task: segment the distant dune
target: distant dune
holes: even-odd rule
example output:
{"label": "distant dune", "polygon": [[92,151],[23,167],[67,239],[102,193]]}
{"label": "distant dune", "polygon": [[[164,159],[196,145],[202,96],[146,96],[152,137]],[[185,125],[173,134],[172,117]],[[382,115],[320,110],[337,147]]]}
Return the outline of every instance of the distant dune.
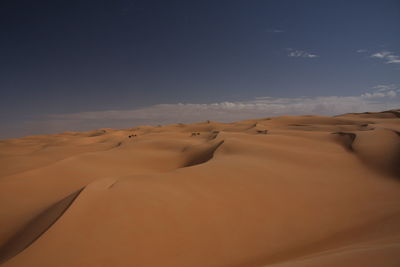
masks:
{"label": "distant dune", "polygon": [[91,266],[236,267],[383,266],[400,266],[400,109],[376,113],[348,114],[333,117],[313,116],[287,116],[257,119],[228,123],[209,121],[191,124],[179,124],[155,127],[145,126],[121,130],[106,129],[0,140],[0,261],[4,267],[25,266]]}

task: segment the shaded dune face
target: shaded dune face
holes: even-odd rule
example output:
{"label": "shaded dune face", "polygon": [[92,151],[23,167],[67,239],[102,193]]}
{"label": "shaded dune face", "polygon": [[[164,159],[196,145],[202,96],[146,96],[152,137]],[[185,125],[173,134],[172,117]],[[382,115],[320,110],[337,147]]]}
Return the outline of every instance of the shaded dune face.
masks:
{"label": "shaded dune face", "polygon": [[354,151],[353,144],[353,143],[356,138],[356,134],[347,132],[336,132],[332,134],[334,134],[339,136],[339,138],[337,138],[338,142],[340,142],[346,149],[350,151]]}
{"label": "shaded dune face", "polygon": [[0,263],[4,262],[11,258],[20,252],[28,247],[52,226],[64,213],[73,202],[82,190],[79,190],[54,204],[49,207],[25,225],[26,226],[12,236],[0,249]]}
{"label": "shaded dune face", "polygon": [[256,119],[230,123],[206,122],[153,127],[145,126],[122,130],[104,129],[80,133],[69,133],[4,140],[0,141],[0,259],[4,266],[237,266],[398,266],[400,259],[400,132],[399,112],[395,110],[378,113],[348,114],[333,117],[311,116],[289,116]]}
{"label": "shaded dune face", "polygon": [[356,154],[364,163],[373,168],[384,173],[390,174],[396,177],[400,177],[400,136],[397,131],[389,129],[379,129],[379,130],[367,132],[361,132],[357,134],[349,132],[340,132],[332,133],[339,136],[338,141],[348,150]]}
{"label": "shaded dune face", "polygon": [[189,147],[185,150],[185,162],[183,166],[184,167],[188,167],[204,163],[212,159],[216,150],[218,149],[218,147],[222,145],[224,141],[223,140],[213,144],[200,145]]}

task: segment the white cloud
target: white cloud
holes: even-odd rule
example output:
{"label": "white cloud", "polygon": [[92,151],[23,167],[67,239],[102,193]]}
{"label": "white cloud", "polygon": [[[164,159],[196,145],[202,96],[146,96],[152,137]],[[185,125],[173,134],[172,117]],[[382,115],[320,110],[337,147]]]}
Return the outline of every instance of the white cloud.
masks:
{"label": "white cloud", "polygon": [[359,49],[355,51],[358,53],[365,53],[369,50],[365,49]]}
{"label": "white cloud", "polygon": [[102,128],[127,128],[142,125],[151,125],[179,123],[189,123],[199,121],[212,120],[226,122],[254,118],[284,115],[302,115],[307,114],[334,115],[352,112],[378,111],[400,108],[400,87],[395,85],[378,85],[369,92],[356,96],[332,96],[310,97],[260,97],[247,101],[231,101],[203,104],[188,103],[166,104],[161,104],[129,110],[111,110],[50,115],[28,123],[25,128],[30,128],[30,133],[54,133],[66,131],[81,131]]}
{"label": "white cloud", "polygon": [[396,97],[397,95],[396,91],[391,90],[391,91],[384,92],[380,92],[366,93],[362,94],[362,97],[369,98],[375,98],[392,97]]}
{"label": "white cloud", "polygon": [[362,94],[362,97],[371,98],[383,98],[388,97],[393,98],[398,96],[398,93],[400,93],[400,85],[392,84],[388,84],[384,85],[378,85],[373,87],[373,92],[369,92]]}
{"label": "white cloud", "polygon": [[386,84],[384,85],[378,85],[373,87],[374,90],[375,88],[375,90],[380,92],[384,92],[388,91],[393,90],[400,92],[400,85],[392,84]]}
{"label": "white cloud", "polygon": [[400,86],[398,86],[394,84],[391,84],[387,85],[378,85],[373,87],[373,92],[367,92],[361,95],[361,97],[368,98],[388,98],[386,97],[392,98],[397,97],[397,93],[399,92],[400,94]]}
{"label": "white cloud", "polygon": [[386,51],[381,51],[383,52],[378,52],[374,54],[371,55],[371,57],[380,58],[385,58],[391,54],[392,54],[392,52]]}
{"label": "white cloud", "polygon": [[370,56],[370,57],[375,58],[381,59],[385,61],[386,64],[400,64],[400,56],[394,54],[393,52],[389,51],[381,51],[376,53],[375,53]]}
{"label": "white cloud", "polygon": [[295,57],[310,58],[314,58],[319,57],[318,55],[304,51],[300,50],[287,49],[290,51],[288,55],[290,57]]}
{"label": "white cloud", "polygon": [[397,92],[392,90],[387,92],[387,96],[392,97],[396,97],[397,96]]}

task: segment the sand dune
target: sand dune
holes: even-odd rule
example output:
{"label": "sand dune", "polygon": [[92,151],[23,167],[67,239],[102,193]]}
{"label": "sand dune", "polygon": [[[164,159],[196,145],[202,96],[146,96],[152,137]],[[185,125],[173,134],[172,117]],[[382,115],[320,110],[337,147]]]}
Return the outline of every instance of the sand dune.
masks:
{"label": "sand dune", "polygon": [[0,261],[6,266],[211,266],[281,267],[302,266],[400,266],[400,110],[393,110],[377,113],[347,114],[333,117],[313,116],[288,116],[255,119],[231,123],[206,122],[153,127],[145,126],[122,130],[104,129],[81,133],[70,132],[56,135],[34,136],[17,139],[0,140]]}

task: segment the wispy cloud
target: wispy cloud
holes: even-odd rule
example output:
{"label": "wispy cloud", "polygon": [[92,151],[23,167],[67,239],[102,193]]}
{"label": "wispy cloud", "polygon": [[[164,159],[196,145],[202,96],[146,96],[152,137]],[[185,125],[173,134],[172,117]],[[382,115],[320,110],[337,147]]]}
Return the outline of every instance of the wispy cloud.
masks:
{"label": "wispy cloud", "polygon": [[300,50],[289,49],[291,48],[288,49],[289,53],[288,55],[289,57],[293,57],[310,58],[315,58],[320,57],[317,55],[306,51]]}
{"label": "wispy cloud", "polygon": [[387,64],[400,64],[400,56],[397,55],[390,51],[381,51],[376,53],[375,53],[370,56],[370,57],[375,58],[382,59]]}
{"label": "wispy cloud", "polygon": [[267,32],[272,33],[281,33],[286,32],[284,30],[280,29],[268,29]]}
{"label": "wispy cloud", "polygon": [[185,123],[208,120],[213,120],[226,122],[253,118],[284,115],[301,115],[308,114],[333,115],[351,112],[379,111],[400,108],[400,86],[394,85],[378,85],[367,92],[357,96],[334,96],[312,97],[260,97],[247,101],[207,103],[202,104],[196,103],[159,104],[146,107],[128,110],[111,110],[48,115],[26,124],[25,128],[31,128],[30,133],[53,133],[67,131],[81,131],[108,127],[113,128],[125,128],[142,125],[156,125],[160,124]]}
{"label": "wispy cloud", "polygon": [[372,88],[375,90],[381,92],[393,90],[400,92],[400,85],[392,84],[380,84],[382,85],[377,85]]}
{"label": "wispy cloud", "polygon": [[361,95],[362,97],[369,98],[383,98],[388,97],[392,98],[397,97],[397,94],[400,93],[400,86],[394,84],[390,84],[388,85],[378,85],[373,87],[374,90],[371,92],[367,92]]}
{"label": "wispy cloud", "polygon": [[369,51],[366,49],[359,49],[355,51],[358,53],[365,53]]}

